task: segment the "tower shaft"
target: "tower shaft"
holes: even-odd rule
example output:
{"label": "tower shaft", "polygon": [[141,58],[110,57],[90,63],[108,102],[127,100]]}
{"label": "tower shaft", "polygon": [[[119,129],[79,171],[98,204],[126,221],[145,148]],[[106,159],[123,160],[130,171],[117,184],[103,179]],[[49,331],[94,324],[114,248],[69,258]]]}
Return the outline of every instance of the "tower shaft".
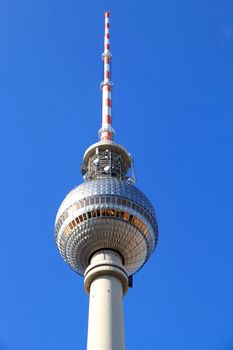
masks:
{"label": "tower shaft", "polygon": [[103,250],[95,255],[91,261],[91,265],[86,269],[84,286],[89,294],[89,312],[88,331],[87,350],[125,350],[124,330],[123,307],[123,295],[127,289],[128,279],[123,266],[121,258],[117,253],[109,250]]}

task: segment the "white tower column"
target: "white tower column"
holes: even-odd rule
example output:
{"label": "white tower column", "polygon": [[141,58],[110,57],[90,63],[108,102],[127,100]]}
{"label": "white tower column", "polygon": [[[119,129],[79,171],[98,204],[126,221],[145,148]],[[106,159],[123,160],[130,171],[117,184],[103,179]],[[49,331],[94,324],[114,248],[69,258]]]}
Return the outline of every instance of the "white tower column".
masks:
{"label": "white tower column", "polygon": [[92,257],[91,262],[85,272],[85,278],[84,283],[85,289],[89,295],[89,312],[88,329],[87,350],[125,350],[124,331],[123,302],[123,295],[127,292],[128,286],[128,278],[120,256],[116,252],[109,250],[101,250]]}

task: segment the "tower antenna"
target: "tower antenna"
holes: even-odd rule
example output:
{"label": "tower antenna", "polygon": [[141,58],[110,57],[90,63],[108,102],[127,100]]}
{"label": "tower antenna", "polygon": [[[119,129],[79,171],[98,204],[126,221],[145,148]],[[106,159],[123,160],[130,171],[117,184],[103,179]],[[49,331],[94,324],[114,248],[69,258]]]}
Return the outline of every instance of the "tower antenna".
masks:
{"label": "tower antenna", "polygon": [[101,84],[102,96],[102,126],[99,132],[99,136],[102,141],[112,141],[114,134],[114,130],[112,127],[112,102],[111,93],[113,85],[111,81],[111,69],[110,62],[111,64],[112,55],[110,51],[110,23],[109,25],[110,12],[106,10],[105,15],[105,23],[104,46],[104,51],[102,55],[102,59],[104,63],[104,79]]}

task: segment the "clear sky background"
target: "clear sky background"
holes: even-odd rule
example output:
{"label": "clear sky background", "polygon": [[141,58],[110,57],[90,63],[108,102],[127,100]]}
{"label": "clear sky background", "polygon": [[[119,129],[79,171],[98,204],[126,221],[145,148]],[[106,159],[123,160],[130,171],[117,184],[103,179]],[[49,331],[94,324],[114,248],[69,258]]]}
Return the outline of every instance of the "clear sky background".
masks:
{"label": "clear sky background", "polygon": [[72,0],[1,0],[0,7],[0,104],[1,128],[0,146],[1,182],[0,325],[0,350],[67,350],[86,349],[88,298],[83,289],[83,279],[77,275],[63,262],[54,243],[53,230],[56,211],[67,192],[82,181],[79,169],[83,153],[88,146],[98,140],[97,132],[101,122],[101,95],[99,87],[102,77],[102,61],[104,22],[104,11],[109,9],[111,13],[111,36],[113,95],[113,122],[116,133],[116,141],[124,145],[134,156],[139,188],[147,194],[156,208],[161,236],[155,253],[146,265],[134,278],[134,285],[125,298],[125,324],[127,349],[190,350],[233,350],[233,167],[232,162],[233,138],[233,2],[229,0],[88,1]]}

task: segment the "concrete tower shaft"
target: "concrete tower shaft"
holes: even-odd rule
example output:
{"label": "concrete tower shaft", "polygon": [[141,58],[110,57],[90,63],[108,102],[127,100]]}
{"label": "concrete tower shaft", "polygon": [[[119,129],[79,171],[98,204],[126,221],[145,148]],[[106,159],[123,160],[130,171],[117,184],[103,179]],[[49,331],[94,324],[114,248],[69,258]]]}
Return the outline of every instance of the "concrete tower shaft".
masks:
{"label": "concrete tower shaft", "polygon": [[107,250],[103,250],[92,257],[90,265],[85,273],[85,278],[84,282],[85,288],[90,295],[89,312],[88,331],[87,350],[124,350],[124,328],[123,305],[123,294],[127,293],[128,285],[128,279],[121,257],[115,252]]}

